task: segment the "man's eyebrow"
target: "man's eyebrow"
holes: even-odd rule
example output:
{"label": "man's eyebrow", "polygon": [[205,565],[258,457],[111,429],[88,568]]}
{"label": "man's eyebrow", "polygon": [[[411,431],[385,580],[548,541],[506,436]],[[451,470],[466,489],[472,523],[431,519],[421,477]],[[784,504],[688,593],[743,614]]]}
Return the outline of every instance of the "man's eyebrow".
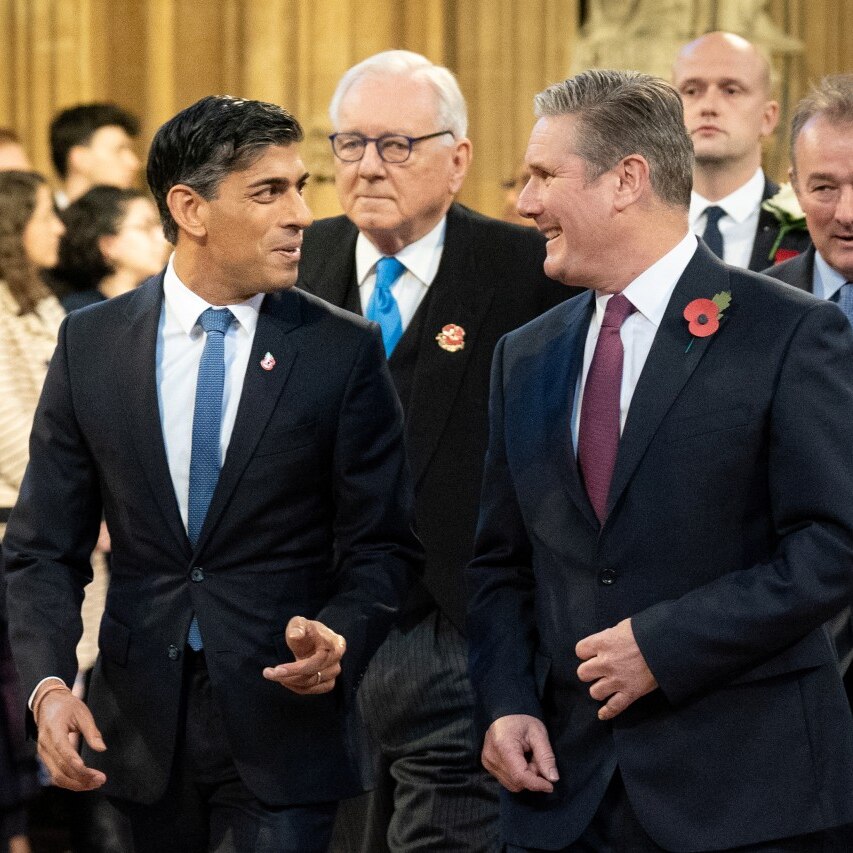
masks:
{"label": "man's eyebrow", "polygon": [[[268,186],[286,188],[290,187],[293,183],[290,179],[286,178],[276,177],[262,177],[248,184],[249,188],[255,188],[263,186]],[[310,173],[306,171],[295,183],[296,186],[304,186],[310,177]]]}

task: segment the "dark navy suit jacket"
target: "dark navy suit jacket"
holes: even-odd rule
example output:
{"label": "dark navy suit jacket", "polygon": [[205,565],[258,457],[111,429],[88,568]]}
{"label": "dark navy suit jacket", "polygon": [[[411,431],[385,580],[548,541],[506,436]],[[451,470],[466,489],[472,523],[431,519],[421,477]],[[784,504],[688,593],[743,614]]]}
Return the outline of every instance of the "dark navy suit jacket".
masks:
{"label": "dark navy suit jacket", "polygon": [[[725,266],[701,245],[674,290],[633,397],[619,449],[604,527],[600,527],[581,482],[571,438],[571,409],[593,305],[593,293],[577,297],[501,339],[493,366],[490,437],[475,558],[469,568],[471,669],[484,726],[507,714],[531,714],[546,722],[561,776],[552,795],[502,792],[503,831],[508,843],[554,850],[569,844],[585,830],[617,765],[639,821],[658,844],[675,852],[721,849],[804,833],[853,821],[853,724],[824,622],[850,599],[853,577],[853,332],[837,307],[757,275]],[[597,719],[598,706],[576,675],[575,643],[628,617],[646,661],[660,686],[608,724]],[[729,290],[732,302],[717,333],[692,340],[682,313],[688,302]]]}
{"label": "dark navy suit jacket", "polygon": [[[219,703],[231,750],[241,778],[261,801],[274,805],[335,800],[361,791],[362,781],[350,710],[358,681],[394,619],[413,572],[421,567],[421,549],[412,531],[413,503],[402,441],[402,414],[386,365],[378,328],[294,289],[264,298],[232,437],[199,541],[191,547],[181,520],[164,449],[155,376],[155,348],[163,295],[161,274],[129,294],[72,313],[63,324],[34,423],[29,467],[4,541],[14,651],[26,696],[48,674],[74,682],[81,599],[103,510],[112,538],[111,581],[99,638],[100,655],[93,673],[88,702],[109,750],[83,754],[87,763],[107,772],[106,794],[148,803],[163,795],[175,748],[185,642],[192,613],[197,614],[214,695]],[[263,667],[293,659],[284,641],[284,627],[294,614],[319,619],[347,639],[342,673],[333,693],[300,697],[261,676]],[[259,366],[267,351],[277,360],[272,371]]]}

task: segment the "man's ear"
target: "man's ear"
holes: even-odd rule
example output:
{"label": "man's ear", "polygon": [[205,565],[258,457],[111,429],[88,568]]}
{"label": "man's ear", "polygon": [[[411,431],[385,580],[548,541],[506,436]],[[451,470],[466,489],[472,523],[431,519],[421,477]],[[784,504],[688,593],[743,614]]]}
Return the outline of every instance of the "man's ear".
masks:
{"label": "man's ear", "polygon": [[71,147],[68,151],[66,173],[68,175],[76,174],[83,175],[88,175],[90,170],[90,151],[88,146],[80,144]]}
{"label": "man's ear", "polygon": [[771,136],[778,124],[780,116],[780,107],[778,102],[774,100],[770,100],[765,103],[763,109],[761,132],[761,139]]}
{"label": "man's ear", "polygon": [[472,154],[472,145],[469,139],[464,138],[457,141],[454,149],[451,169],[449,190],[452,195],[458,193],[470,165]]}
{"label": "man's ear", "polygon": [[639,201],[650,187],[649,165],[646,159],[640,154],[631,154],[622,159],[613,169],[617,180],[614,195],[614,207],[621,213],[631,205]]}
{"label": "man's ear", "polygon": [[208,202],[193,189],[185,184],[177,184],[168,191],[166,201],[171,214],[179,230],[197,238],[203,238],[207,233],[207,215]]}

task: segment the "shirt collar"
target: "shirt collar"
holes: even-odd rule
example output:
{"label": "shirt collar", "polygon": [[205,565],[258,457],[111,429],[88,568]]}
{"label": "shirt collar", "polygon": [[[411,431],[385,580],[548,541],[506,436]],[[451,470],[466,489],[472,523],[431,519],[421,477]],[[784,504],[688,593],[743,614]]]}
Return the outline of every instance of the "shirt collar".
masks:
{"label": "shirt collar", "polygon": [[813,294],[825,299],[832,299],[837,292],[847,281],[843,275],[829,265],[822,256],[819,251],[815,250],[815,257],[813,283]]}
{"label": "shirt collar", "polygon": [[748,181],[729,195],[715,202],[709,201],[694,190],[691,194],[691,200],[689,212],[689,220],[691,227],[695,226],[696,221],[702,216],[708,206],[715,205],[723,208],[727,215],[737,222],[742,223],[759,208],[762,201],[765,184],[765,176],[760,166]]}
{"label": "shirt collar", "polygon": [[198,319],[202,312],[211,307],[218,308],[226,307],[233,313],[237,323],[247,331],[250,335],[254,335],[258,320],[258,315],[265,294],[259,293],[240,303],[223,306],[213,306],[187,287],[180,279],[174,269],[174,252],[169,260],[164,277],[164,298],[185,334],[190,337],[197,335],[199,330]]}
{"label": "shirt collar", "polygon": [[[645,318],[655,326],[659,327],[675,286],[695,253],[698,243],[696,236],[690,231],[677,245],[630,283],[622,292],[625,296]],[[596,297],[596,311],[600,323],[610,294],[604,294]]]}
{"label": "shirt collar", "polygon": [[[446,227],[446,214],[429,233],[405,247],[394,255],[416,278],[426,286],[431,284],[436,274],[445,239]],[[356,244],[356,275],[359,286],[363,285],[368,276],[374,269],[376,263],[383,255],[362,232],[359,232]]]}

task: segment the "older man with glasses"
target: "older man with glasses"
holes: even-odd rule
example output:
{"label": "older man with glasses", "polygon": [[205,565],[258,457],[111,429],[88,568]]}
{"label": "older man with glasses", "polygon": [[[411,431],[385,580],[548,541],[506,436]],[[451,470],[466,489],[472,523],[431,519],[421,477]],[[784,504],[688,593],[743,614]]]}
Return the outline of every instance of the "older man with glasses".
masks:
{"label": "older man with glasses", "polygon": [[330,106],[337,189],[345,215],[317,222],[306,231],[298,285],[338,305],[371,318],[381,326],[390,369],[406,414],[408,458],[415,477],[417,526],[428,556],[424,580],[407,602],[404,616],[367,671],[358,696],[378,762],[377,790],[341,810],[333,850],[393,851],[491,851],[497,848],[497,788],[480,766],[463,632],[466,601],[461,574],[472,552],[487,435],[487,403],[491,357],[498,338],[572,294],[543,275],[544,239],[534,231],[486,218],[454,202],[471,161],[465,101],[451,72],[412,52],[390,51],[371,57],[349,70],[340,81]]}

